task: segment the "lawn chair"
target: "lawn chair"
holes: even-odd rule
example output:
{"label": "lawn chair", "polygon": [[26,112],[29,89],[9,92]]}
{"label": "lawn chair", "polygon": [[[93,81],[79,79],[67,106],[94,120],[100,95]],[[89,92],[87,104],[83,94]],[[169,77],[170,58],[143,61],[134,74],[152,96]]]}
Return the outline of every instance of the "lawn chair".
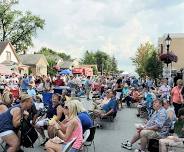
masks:
{"label": "lawn chair", "polygon": [[84,143],[84,147],[86,147],[87,148],[87,152],[88,151],[88,147],[92,145],[93,145],[94,149],[94,152],[95,152],[95,146],[94,139],[96,130],[96,126],[94,126],[89,129],[90,131],[89,137],[87,139]]}
{"label": "lawn chair", "polygon": [[52,97],[53,93],[45,92],[42,93],[43,101],[45,106],[49,106],[52,105]]}
{"label": "lawn chair", "polygon": [[70,151],[72,147],[72,146],[76,140],[76,138],[74,138],[69,142],[67,143],[62,152],[70,152]]}
{"label": "lawn chair", "polygon": [[[84,132],[83,137],[83,141],[81,146],[79,150],[77,151],[80,152],[85,152],[85,148],[84,144],[87,140],[90,134],[90,129],[88,129]],[[83,149],[82,150],[82,148],[83,148]]]}

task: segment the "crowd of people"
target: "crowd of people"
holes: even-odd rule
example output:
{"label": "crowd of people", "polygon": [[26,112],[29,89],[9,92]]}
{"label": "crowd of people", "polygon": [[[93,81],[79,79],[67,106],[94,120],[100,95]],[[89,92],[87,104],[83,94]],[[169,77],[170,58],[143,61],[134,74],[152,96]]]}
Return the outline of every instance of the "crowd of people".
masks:
{"label": "crowd of people", "polygon": [[[28,125],[28,129],[32,128],[31,133],[39,134],[39,137],[42,141],[41,146],[49,152],[57,152],[62,151],[68,142],[75,138],[77,138],[72,146],[71,152],[77,152],[82,148],[83,140],[83,133],[104,119],[109,117],[114,119],[119,111],[125,107],[129,108],[135,106],[138,110],[137,117],[145,118],[146,120],[144,124],[136,124],[136,132],[131,141],[127,141],[122,143],[121,147],[131,150],[134,143],[139,140],[141,141],[140,148],[135,151],[145,152],[150,139],[158,139],[160,143],[159,147],[161,152],[167,151],[167,146],[172,145],[179,146],[183,145],[184,119],[184,111],[183,107],[184,99],[184,93],[183,80],[179,79],[175,82],[172,78],[168,79],[162,79],[156,81],[148,77],[144,79],[138,79],[135,77],[123,76],[114,76],[110,75],[106,76],[70,76],[66,75],[46,76],[36,76],[24,74],[24,76],[17,76],[16,73],[8,76],[0,75],[0,137],[6,144],[6,152],[12,152],[21,151],[21,145],[29,147],[37,140],[38,136],[33,136],[32,143],[28,144],[24,132],[26,132],[26,128],[23,124],[26,122]],[[92,103],[93,107],[90,111],[86,110],[81,102],[73,97],[84,97]],[[174,130],[174,134],[171,136],[171,130]]]}

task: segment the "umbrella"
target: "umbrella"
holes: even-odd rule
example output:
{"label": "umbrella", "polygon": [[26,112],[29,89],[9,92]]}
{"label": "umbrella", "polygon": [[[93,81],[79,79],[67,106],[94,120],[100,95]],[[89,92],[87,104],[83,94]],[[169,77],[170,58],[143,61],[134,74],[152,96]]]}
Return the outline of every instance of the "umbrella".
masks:
{"label": "umbrella", "polygon": [[0,64],[0,74],[5,75],[11,75],[12,73],[12,71],[6,66],[2,64]]}
{"label": "umbrella", "polygon": [[123,72],[119,75],[124,76],[128,76],[130,74],[127,72]]}
{"label": "umbrella", "polygon": [[71,75],[72,74],[71,70],[67,69],[63,70],[58,74],[63,75]]}

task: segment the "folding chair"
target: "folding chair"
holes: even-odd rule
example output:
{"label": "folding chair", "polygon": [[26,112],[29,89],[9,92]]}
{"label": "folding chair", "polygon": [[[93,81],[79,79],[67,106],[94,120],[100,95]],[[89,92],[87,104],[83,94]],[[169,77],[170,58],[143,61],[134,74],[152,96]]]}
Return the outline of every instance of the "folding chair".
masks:
{"label": "folding chair", "polygon": [[71,149],[73,144],[76,140],[76,138],[74,138],[69,142],[67,143],[62,152],[69,152]]}
{"label": "folding chair", "polygon": [[96,129],[97,126],[94,126],[89,129],[90,131],[89,137],[87,139],[85,143],[84,141],[84,145],[87,149],[88,152],[88,147],[92,145],[93,145],[94,149],[94,152],[95,152],[95,145],[94,140]]}
{"label": "folding chair", "polygon": [[44,105],[48,106],[52,105],[52,95],[53,93],[44,92],[42,93]]}
{"label": "folding chair", "polygon": [[83,137],[83,141],[81,146],[78,152],[80,151],[84,151],[85,152],[85,148],[83,150],[82,147],[86,147],[84,145],[84,144],[87,140],[90,134],[90,129],[88,129],[84,132]]}

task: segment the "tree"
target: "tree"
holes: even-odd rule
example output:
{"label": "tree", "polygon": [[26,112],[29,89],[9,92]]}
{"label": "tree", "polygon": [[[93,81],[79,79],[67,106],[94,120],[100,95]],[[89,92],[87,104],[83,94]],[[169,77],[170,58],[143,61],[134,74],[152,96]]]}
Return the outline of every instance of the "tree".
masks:
{"label": "tree", "polygon": [[71,56],[64,53],[58,53],[56,54],[64,60],[70,60],[71,58]]}
{"label": "tree", "polygon": [[62,52],[62,54],[60,51],[56,51],[49,48],[43,47],[37,52],[34,53],[43,54],[46,56],[47,60],[54,60],[56,63],[58,59],[61,58],[64,60],[71,60],[71,56],[66,54]]}
{"label": "tree", "polygon": [[98,71],[96,67],[97,66],[92,66],[94,76],[95,75],[99,74],[98,73]]}
{"label": "tree", "polygon": [[82,61],[83,64],[96,64],[96,58],[94,53],[93,52],[89,52],[88,49],[85,53],[83,58]]}
{"label": "tree", "polygon": [[112,70],[110,71],[117,72],[118,71],[117,62],[116,58],[113,56],[112,59]]}
{"label": "tree", "polygon": [[98,71],[100,71],[102,73],[107,73],[116,72],[117,70],[117,62],[115,56],[111,57],[106,53],[102,51],[101,51],[97,50],[99,51],[93,52],[86,51],[82,60],[82,64],[96,64],[97,66]]}
{"label": "tree", "polygon": [[159,78],[160,75],[161,77],[162,73],[163,65],[159,58],[158,54],[157,53],[155,49],[153,52],[151,52],[146,62],[145,66],[145,70],[148,76],[156,80],[158,78]]}
{"label": "tree", "polygon": [[42,29],[43,29],[45,22],[45,21],[38,16],[33,15],[31,12],[27,12],[23,13],[23,12],[17,10],[13,10],[12,7],[14,5],[18,3],[13,0],[8,3],[0,3],[0,41],[9,41],[15,46],[16,52],[21,52],[25,53],[27,49],[31,46],[33,46],[32,39],[37,34],[37,30]]}
{"label": "tree", "polygon": [[133,63],[136,67],[136,71],[139,75],[140,76],[142,77],[146,75],[146,73],[145,66],[148,59],[150,53],[154,51],[155,49],[154,45],[150,44],[150,42],[146,42],[145,44],[141,44],[139,48],[137,50],[135,57],[131,58],[131,59]]}

